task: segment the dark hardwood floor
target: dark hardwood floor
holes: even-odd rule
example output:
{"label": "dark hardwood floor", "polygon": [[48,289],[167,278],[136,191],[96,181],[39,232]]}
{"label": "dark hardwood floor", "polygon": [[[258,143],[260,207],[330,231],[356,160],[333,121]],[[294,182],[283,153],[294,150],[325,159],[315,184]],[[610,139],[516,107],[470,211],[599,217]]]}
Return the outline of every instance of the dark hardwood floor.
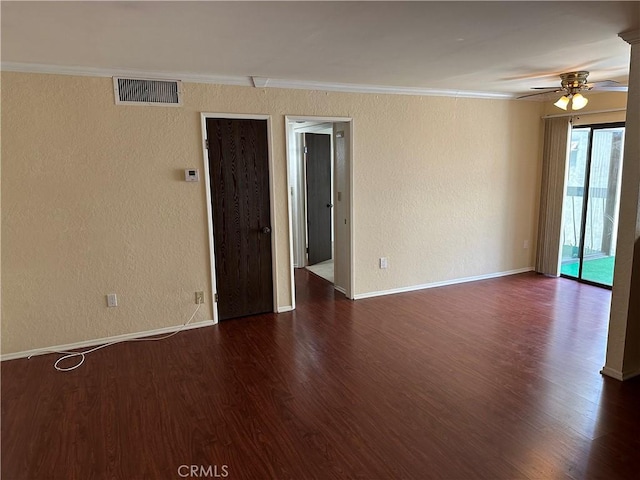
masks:
{"label": "dark hardwood floor", "polygon": [[637,478],[640,465],[640,381],[617,382],[598,373],[604,362],[610,291],[570,281],[528,274],[351,302],[333,291],[332,285],[302,269],[296,272],[298,310],[283,315],[270,314],[228,321],[218,326],[186,331],[164,341],[120,344],[91,354],[80,369],[67,373],[54,371],[52,355],[2,362],[2,479],[179,479],[195,464],[196,473],[232,479],[432,479],[556,479]]}

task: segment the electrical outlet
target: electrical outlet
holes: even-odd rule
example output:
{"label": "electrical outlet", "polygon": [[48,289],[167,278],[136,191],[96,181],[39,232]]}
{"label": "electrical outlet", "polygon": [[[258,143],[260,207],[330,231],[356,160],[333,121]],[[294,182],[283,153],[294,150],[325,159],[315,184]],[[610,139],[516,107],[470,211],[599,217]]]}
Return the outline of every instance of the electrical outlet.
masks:
{"label": "electrical outlet", "polygon": [[529,247],[529,240],[527,239],[528,240],[524,240],[523,244],[523,248],[526,249],[530,248]]}
{"label": "electrical outlet", "polygon": [[387,269],[388,267],[388,262],[387,257],[380,257],[379,262],[379,268],[382,269]]}
{"label": "electrical outlet", "polygon": [[107,297],[107,306],[110,307],[117,307],[118,305],[117,299],[117,295],[115,294],[108,294]]}
{"label": "electrical outlet", "polygon": [[195,293],[195,303],[198,304],[204,304],[204,292],[202,291],[198,291],[196,292]]}

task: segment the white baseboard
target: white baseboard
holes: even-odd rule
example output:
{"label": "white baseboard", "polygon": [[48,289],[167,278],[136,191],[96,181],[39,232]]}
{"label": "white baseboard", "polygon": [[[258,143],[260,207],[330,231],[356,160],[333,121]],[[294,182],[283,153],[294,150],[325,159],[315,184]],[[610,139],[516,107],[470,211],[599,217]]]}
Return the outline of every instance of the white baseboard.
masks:
{"label": "white baseboard", "polygon": [[[55,351],[66,351],[108,343],[158,335],[166,333],[171,333],[181,329],[186,330],[215,325],[212,319],[193,323],[185,327],[181,325],[146,331],[101,338],[80,342],[0,355],[0,361],[10,360],[51,353]],[[381,291],[358,294],[354,296],[355,300],[438,287],[506,276],[533,271],[533,266],[520,269],[450,280]],[[603,367],[602,373],[620,380],[624,380],[640,374],[640,370],[623,374],[607,367]],[[292,305],[277,307],[277,313],[283,313],[295,310]],[[346,291],[340,287],[333,287],[345,295]]]}
{"label": "white baseboard", "polygon": [[56,351],[67,351],[86,347],[90,347],[115,342],[120,342],[138,338],[153,336],[167,333],[171,333],[180,330],[186,330],[215,325],[213,320],[205,320],[189,324],[186,326],[181,325],[168,327],[146,331],[120,335],[62,345],[54,346],[7,354],[0,355],[0,361],[10,360],[52,353]]}
{"label": "white baseboard", "polygon": [[354,300],[356,300],[368,298],[393,294],[402,293],[438,287],[476,281],[489,279],[506,276],[529,272],[535,270],[532,266],[518,269],[470,277],[467,277],[431,283],[398,288],[381,291],[368,292],[354,295]]}
{"label": "white baseboard", "polygon": [[601,369],[600,373],[604,375],[608,376],[620,381],[624,381],[637,376],[640,375],[640,368],[629,372],[624,372],[610,368],[610,367],[605,366]]}
{"label": "white baseboard", "polygon": [[346,289],[342,287],[335,285],[334,284],[334,289],[343,294],[346,296]]}

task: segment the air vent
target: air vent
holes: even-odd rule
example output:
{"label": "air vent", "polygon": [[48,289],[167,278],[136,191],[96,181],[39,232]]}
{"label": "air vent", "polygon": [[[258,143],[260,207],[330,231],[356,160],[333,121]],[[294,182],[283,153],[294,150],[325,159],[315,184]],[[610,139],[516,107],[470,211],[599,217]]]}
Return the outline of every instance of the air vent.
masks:
{"label": "air vent", "polygon": [[167,106],[178,106],[182,105],[181,86],[181,81],[142,79],[124,78],[114,77],[115,103],[122,105],[144,105]]}

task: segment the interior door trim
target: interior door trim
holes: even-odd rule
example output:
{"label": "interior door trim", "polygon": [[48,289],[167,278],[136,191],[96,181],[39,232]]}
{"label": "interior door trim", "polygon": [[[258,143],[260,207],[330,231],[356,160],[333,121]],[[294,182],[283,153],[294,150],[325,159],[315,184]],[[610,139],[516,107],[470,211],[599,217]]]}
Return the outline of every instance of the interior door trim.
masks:
{"label": "interior door trim", "polygon": [[354,121],[352,117],[330,117],[306,115],[285,115],[284,121],[285,133],[286,158],[287,202],[287,208],[289,235],[289,246],[291,309],[295,309],[295,286],[293,252],[293,237],[292,204],[290,191],[291,179],[289,174],[291,164],[294,160],[290,158],[288,146],[291,140],[291,133],[288,126],[290,122],[303,121],[332,122],[330,123],[348,123],[350,128],[348,179],[349,189],[349,208],[348,212],[349,218],[349,247],[350,251],[348,289],[344,292],[346,297],[350,299],[355,299],[356,292],[355,277],[355,243],[354,192]]}
{"label": "interior door trim", "polygon": [[215,265],[215,253],[213,231],[213,214],[211,205],[212,195],[210,183],[210,176],[207,143],[207,130],[206,123],[207,119],[232,119],[267,120],[267,142],[269,181],[270,210],[272,239],[271,244],[272,263],[273,299],[272,308],[274,312],[278,311],[278,294],[279,288],[277,270],[278,261],[276,244],[278,231],[275,210],[275,195],[273,155],[272,120],[270,115],[250,114],[216,113],[201,112],[201,133],[204,173],[202,181],[205,182],[205,188],[208,234],[210,257],[211,293],[211,300],[214,324],[218,324],[219,318],[217,304],[214,300],[217,292],[217,287]]}

